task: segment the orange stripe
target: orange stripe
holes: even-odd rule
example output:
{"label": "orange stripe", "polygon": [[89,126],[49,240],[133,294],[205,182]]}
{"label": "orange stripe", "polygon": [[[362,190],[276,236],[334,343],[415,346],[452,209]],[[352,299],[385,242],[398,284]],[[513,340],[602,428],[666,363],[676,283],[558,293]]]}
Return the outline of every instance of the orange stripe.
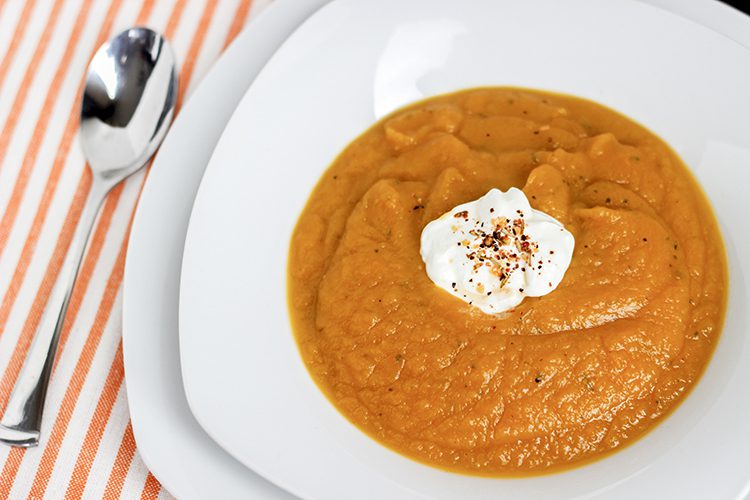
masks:
{"label": "orange stripe", "polygon": [[2,472],[0,472],[0,499],[6,500],[10,497],[10,493],[14,482],[15,475],[23,458],[25,449],[21,448],[12,448],[9,452],[4,465]]}
{"label": "orange stripe", "polygon": [[50,13],[48,19],[37,46],[32,56],[14,100],[12,107],[0,134],[0,165],[1,165],[19,118],[22,114],[23,107],[42,58],[46,50],[58,19],[60,11],[64,3],[64,0],[56,0]]}
{"label": "orange stripe", "polygon": [[108,500],[120,499],[122,489],[136,451],[136,445],[132,429],[132,423],[128,422],[120,445],[103,495],[103,499]]}
{"label": "orange stripe", "polygon": [[21,167],[17,175],[14,187],[4,213],[0,222],[0,254],[1,256],[13,226],[29,180],[31,172],[36,160],[52,115],[52,110],[57,99],[63,82],[68,70],[92,4],[92,0],[84,0],[76,19],[69,40],[46,95],[40,114],[34,127],[34,132],[23,158]]}
{"label": "orange stripe", "polygon": [[135,25],[137,26],[145,24],[149,19],[154,6],[154,0],[146,0],[143,4],[139,13],[136,18]]}
{"label": "orange stripe", "polygon": [[241,0],[227,34],[224,47],[226,48],[234,39],[239,33],[244,25],[253,2],[250,0]]}
{"label": "orange stripe", "polygon": [[141,495],[141,500],[150,500],[157,499],[159,494],[161,490],[161,486],[157,479],[149,472],[146,479]]}
{"label": "orange stripe", "polygon": [[132,462],[135,455],[135,436],[133,436],[133,425],[128,422],[117,452],[112,470],[109,474],[109,478],[107,481],[107,485],[102,496],[105,500],[114,500],[120,498],[120,494]]}
{"label": "orange stripe", "polygon": [[[1,89],[10,66],[20,45],[23,40],[31,13],[36,3],[36,0],[27,0],[20,15],[12,39],[0,66],[0,89]],[[2,6],[0,3],[0,10]]]}
{"label": "orange stripe", "polygon": [[78,455],[65,496],[69,498],[82,498],[87,482],[91,467],[98,451],[102,436],[106,427],[123,380],[122,342],[120,341],[100,398],[93,415],[92,420]]}
{"label": "orange stripe", "polygon": [[92,328],[84,344],[70,380],[44,450],[28,497],[43,498],[44,494],[69,423],[81,392],[107,323],[122,280],[127,244],[127,237],[119,252],[113,269],[107,282],[104,294],[99,305]]}
{"label": "orange stripe", "polygon": [[183,101],[184,96],[189,84],[200,49],[202,46],[217,4],[217,0],[208,0],[205,7],[188,51],[188,53],[181,70],[180,79],[181,84],[178,91],[177,106],[179,107]]}
{"label": "orange stripe", "polygon": [[164,33],[166,38],[171,41],[173,38],[176,30],[181,20],[184,9],[186,4],[186,0],[177,0],[174,6],[166,27]]}

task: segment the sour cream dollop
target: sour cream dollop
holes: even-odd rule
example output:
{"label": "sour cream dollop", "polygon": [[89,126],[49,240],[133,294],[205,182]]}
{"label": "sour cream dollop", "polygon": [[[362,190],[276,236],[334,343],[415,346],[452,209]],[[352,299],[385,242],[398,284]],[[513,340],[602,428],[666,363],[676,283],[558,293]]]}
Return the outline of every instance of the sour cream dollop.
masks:
{"label": "sour cream dollop", "polygon": [[546,213],[532,208],[522,190],[511,187],[506,193],[494,188],[477,200],[460,205],[427,224],[421,235],[421,254],[428,275],[433,282],[453,295],[488,314],[497,314],[510,310],[522,302],[526,296],[536,297],[548,294],[559,285],[570,263],[575,243],[573,235],[558,221]]}

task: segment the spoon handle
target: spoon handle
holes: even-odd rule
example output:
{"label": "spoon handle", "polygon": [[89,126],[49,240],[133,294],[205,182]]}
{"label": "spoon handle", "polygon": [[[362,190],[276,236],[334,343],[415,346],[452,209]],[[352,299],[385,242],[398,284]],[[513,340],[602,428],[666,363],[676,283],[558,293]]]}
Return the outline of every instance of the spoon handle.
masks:
{"label": "spoon handle", "polygon": [[[67,254],[60,280],[55,284],[54,302],[46,304],[45,316],[53,312],[52,305],[59,302],[59,311],[54,329],[44,328],[48,322],[43,319],[31,345],[0,423],[0,442],[17,447],[32,447],[38,445],[45,398],[60,336],[73,289],[91,230],[96,219],[100,206],[113,184],[95,176],[83,210],[77,225],[75,233]],[[60,303],[60,293],[64,294]]]}

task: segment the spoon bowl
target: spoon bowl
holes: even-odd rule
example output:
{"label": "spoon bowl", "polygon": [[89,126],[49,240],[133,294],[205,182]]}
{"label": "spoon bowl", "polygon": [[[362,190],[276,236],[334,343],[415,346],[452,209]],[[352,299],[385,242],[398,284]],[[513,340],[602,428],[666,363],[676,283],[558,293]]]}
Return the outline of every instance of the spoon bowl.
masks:
{"label": "spoon bowl", "polygon": [[95,54],[88,69],[82,101],[80,136],[82,147],[93,174],[109,178],[127,176],[139,169],[154,152],[163,139],[174,114],[177,92],[174,54],[163,37],[150,29],[137,27],[126,30],[102,46]]}

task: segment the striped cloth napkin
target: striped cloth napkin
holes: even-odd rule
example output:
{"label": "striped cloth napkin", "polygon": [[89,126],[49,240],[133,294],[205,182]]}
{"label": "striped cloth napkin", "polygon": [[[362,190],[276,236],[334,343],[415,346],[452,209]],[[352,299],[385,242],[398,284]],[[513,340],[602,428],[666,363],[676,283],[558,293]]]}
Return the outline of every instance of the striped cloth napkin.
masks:
{"label": "striped cloth napkin", "polygon": [[[161,32],[171,41],[179,63],[179,107],[248,18],[256,15],[269,0],[8,0],[0,1],[0,409],[4,409],[35,331],[43,318],[42,313],[59,272],[91,182],[78,141],[80,97],[85,69],[96,48],[119,31],[134,25],[144,25]],[[121,288],[128,235],[136,203],[147,174],[144,170],[110,193],[95,228],[71,302],[47,399],[40,447],[26,450],[0,446],[0,498],[157,498],[171,498],[139,459],[130,422],[123,370],[121,334]]]}

